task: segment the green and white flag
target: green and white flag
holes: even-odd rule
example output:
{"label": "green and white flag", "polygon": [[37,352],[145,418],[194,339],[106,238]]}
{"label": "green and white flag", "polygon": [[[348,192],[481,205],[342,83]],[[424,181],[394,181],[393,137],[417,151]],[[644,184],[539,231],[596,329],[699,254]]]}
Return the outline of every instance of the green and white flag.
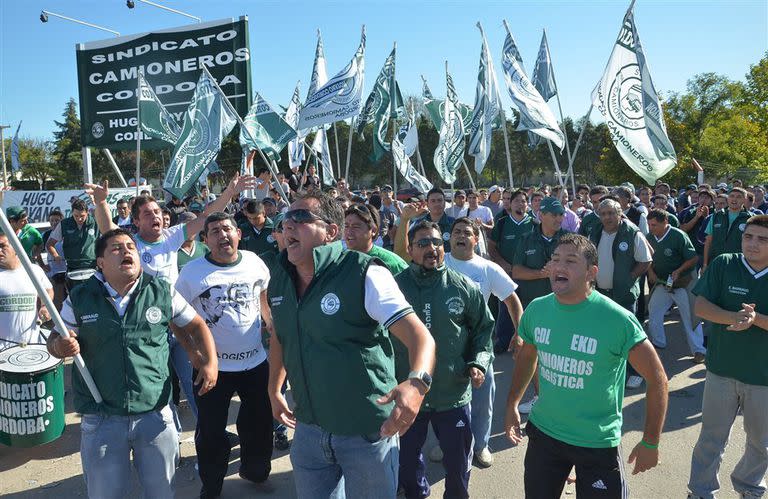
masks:
{"label": "green and white flag", "polygon": [[[304,135],[297,132],[297,136],[288,143],[289,164],[291,168],[301,165],[305,158],[303,145]],[[298,122],[299,111],[301,106],[300,99],[300,82],[297,82],[290,104],[285,110],[284,119],[290,126],[296,129]]]}
{"label": "green and white flag", "polygon": [[442,179],[448,184],[452,184],[456,178],[455,173],[462,161],[465,147],[464,136],[464,123],[458,105],[458,100],[452,78],[448,72],[446,63],[446,74],[447,96],[443,108],[444,112],[442,124],[439,134],[439,142],[433,157],[434,165]]}
{"label": "green and white flag", "polygon": [[[245,130],[241,127],[239,139],[242,147],[251,150],[258,148],[262,150],[268,158],[277,162],[280,158],[280,152],[291,140],[297,137],[297,133],[263,98],[257,91],[252,105],[244,119]],[[245,128],[250,134],[246,133]]]}
{"label": "green and white flag", "polygon": [[350,118],[359,114],[362,106],[362,94],[364,79],[365,26],[363,27],[359,46],[354,56],[347,66],[327,82],[311,94],[300,111],[298,129],[304,129],[324,125]]}
{"label": "green and white flag", "polygon": [[315,157],[319,160],[322,171],[322,183],[329,186],[333,185],[334,181],[333,167],[327,137],[324,130],[321,128],[316,134],[313,140],[312,147],[316,154]]}
{"label": "green and white flag", "polygon": [[[20,154],[19,137],[19,133],[22,122],[20,121],[17,127],[17,129],[12,139],[11,146],[11,155],[12,171],[17,172],[21,169]],[[4,145],[0,144],[1,145],[4,147]]]}
{"label": "green and white flag", "polygon": [[677,160],[676,154],[667,134],[661,106],[650,73],[634,21],[632,6],[630,6],[624,18],[622,27],[603,75],[592,93],[593,102],[605,119],[613,142],[619,153],[627,164],[650,185],[654,185],[656,181],[676,166]]}
{"label": "green and white flag", "polygon": [[411,185],[422,193],[426,193],[434,186],[416,170],[410,160],[409,155],[406,150],[405,142],[409,136],[414,137],[416,127],[413,121],[409,120],[405,125],[401,126],[398,133],[393,137],[391,147],[396,168]]}
{"label": "green and white flag", "polygon": [[183,126],[175,147],[168,170],[165,177],[163,188],[170,193],[181,198],[192,188],[205,169],[217,156],[224,138],[238,122],[237,117],[224,101],[225,97],[204,71],[198,80],[196,89],[191,102],[185,114]]}
{"label": "green and white flag", "polygon": [[477,25],[481,32],[482,44],[473,114],[469,123],[469,144],[468,153],[475,158],[475,169],[477,173],[481,173],[490,154],[492,139],[492,133],[494,122],[498,120],[502,107],[498,86],[492,59],[485,35],[478,21]]}
{"label": "green and white flag", "polygon": [[545,31],[543,31],[540,47],[532,76],[532,82],[544,100],[548,101],[557,94],[557,90],[554,79],[554,75]]}
{"label": "green and white flag", "polygon": [[142,71],[139,71],[138,79],[139,85],[139,97],[138,101],[140,124],[141,130],[146,134],[153,138],[157,138],[174,145],[176,144],[182,131],[181,127],[163,105],[159,100],[154,91],[145,78]]}
{"label": "green and white flag", "polygon": [[318,28],[317,35],[317,42],[312,73],[308,90],[307,101],[312,97],[312,95],[328,81],[326,63],[322,39],[320,30]]}
{"label": "green and white flag", "polygon": [[[435,99],[428,86],[426,79],[422,75],[423,85],[423,102],[431,121],[438,131],[441,129],[444,111],[444,99]],[[458,108],[465,123],[470,123],[473,113],[473,109],[469,106],[462,103],[458,103]]]}
{"label": "green and white flag", "polygon": [[530,131],[550,141],[562,150],[565,144],[564,135],[560,128],[554,114],[527,76],[523,67],[520,54],[512,35],[505,22],[507,34],[503,47],[502,62],[507,90],[520,115],[517,131]]}

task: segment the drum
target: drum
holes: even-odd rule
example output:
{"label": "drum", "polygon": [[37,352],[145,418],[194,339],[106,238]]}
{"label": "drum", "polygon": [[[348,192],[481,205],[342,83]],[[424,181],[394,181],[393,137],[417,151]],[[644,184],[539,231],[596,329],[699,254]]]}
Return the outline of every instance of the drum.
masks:
{"label": "drum", "polygon": [[13,447],[31,447],[48,443],[60,437],[64,430],[65,426],[63,361],[49,354],[44,344],[30,344],[11,347],[0,352],[0,443]]}
{"label": "drum", "polygon": [[66,274],[66,281],[67,291],[70,292],[77,286],[87,281],[91,276],[95,274],[96,270],[88,268],[90,269],[83,269],[68,271]]}

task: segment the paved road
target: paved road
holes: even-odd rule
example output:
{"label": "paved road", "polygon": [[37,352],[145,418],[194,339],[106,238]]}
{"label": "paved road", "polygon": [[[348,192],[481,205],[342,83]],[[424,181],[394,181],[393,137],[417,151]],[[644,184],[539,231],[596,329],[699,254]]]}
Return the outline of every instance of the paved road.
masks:
{"label": "paved road", "polygon": [[[628,478],[632,497],[646,499],[685,498],[691,453],[699,432],[701,399],[706,371],[703,366],[695,366],[685,351],[685,342],[678,327],[677,318],[673,313],[668,324],[670,346],[660,354],[670,379],[670,404],[661,445],[661,465],[654,470]],[[68,406],[67,429],[64,436],[51,444],[32,449],[13,449],[0,445],[0,496],[7,498],[65,498],[86,496],[79,456],[79,419]],[[473,469],[470,483],[472,496],[479,498],[523,498],[523,461],[525,446],[513,447],[503,437],[503,415],[500,409],[494,417],[491,444],[497,462],[489,469]],[[237,477],[239,448],[232,451],[230,469],[224,487],[222,498],[263,497],[296,498],[291,473],[291,466],[287,452],[275,452],[272,473],[267,485],[256,486]],[[192,441],[192,422],[187,411],[182,410],[185,432],[181,448],[183,457],[177,477],[177,498],[198,497],[200,485],[194,470],[194,445]],[[627,393],[624,403],[624,459],[641,436],[645,407],[644,387]],[[720,498],[738,497],[733,491],[728,477],[741,455],[745,440],[741,416],[734,426],[730,445],[725,454],[721,474],[724,486]],[[508,354],[496,360],[497,399],[496,407],[503,407],[509,385],[513,362]],[[443,492],[443,473],[441,465],[429,464],[428,474],[432,487],[432,497],[441,497]],[[230,422],[234,423],[238,402],[234,400],[230,409]],[[572,486],[566,489],[563,497],[575,497]],[[432,435],[425,447],[430,448],[436,442]],[[128,497],[139,497],[135,489]]]}

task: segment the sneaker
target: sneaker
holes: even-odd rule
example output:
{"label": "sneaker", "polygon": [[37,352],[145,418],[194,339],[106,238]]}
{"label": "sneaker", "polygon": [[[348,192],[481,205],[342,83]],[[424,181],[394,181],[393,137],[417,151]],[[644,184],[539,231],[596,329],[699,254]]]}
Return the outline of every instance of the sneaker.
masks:
{"label": "sneaker", "polygon": [[290,443],[286,432],[276,432],[274,436],[274,445],[275,449],[283,451],[290,448]]}
{"label": "sneaker", "polygon": [[687,497],[687,499],[704,499],[700,496],[694,495],[693,493],[689,493]]}
{"label": "sneaker", "polygon": [[439,445],[435,445],[430,451],[428,455],[429,460],[433,462],[442,462],[443,458],[444,457],[443,452]]}
{"label": "sneaker", "polygon": [[705,362],[706,358],[705,354],[701,352],[698,352],[694,354],[693,359],[693,363],[696,364],[702,364]]}
{"label": "sneaker", "polygon": [[630,389],[635,389],[639,388],[642,384],[644,379],[640,376],[636,375],[632,375],[630,376],[629,376],[626,382],[626,387]]}
{"label": "sneaker", "polygon": [[534,405],[538,399],[538,396],[535,396],[529,401],[518,405],[518,412],[521,414],[529,414],[531,411]]}
{"label": "sneaker", "polygon": [[474,454],[474,458],[479,467],[483,468],[487,468],[491,467],[494,461],[494,458],[490,451],[488,447],[486,447]]}

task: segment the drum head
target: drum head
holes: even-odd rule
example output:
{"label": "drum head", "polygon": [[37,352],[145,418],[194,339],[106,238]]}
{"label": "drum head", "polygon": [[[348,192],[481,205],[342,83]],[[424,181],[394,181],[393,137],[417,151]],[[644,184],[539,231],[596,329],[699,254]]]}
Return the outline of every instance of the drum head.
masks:
{"label": "drum head", "polygon": [[45,345],[37,344],[31,344],[24,347],[20,346],[16,346],[3,350],[0,354],[0,371],[11,373],[32,373],[45,371],[54,367],[61,363],[62,359],[54,357],[48,352]]}

